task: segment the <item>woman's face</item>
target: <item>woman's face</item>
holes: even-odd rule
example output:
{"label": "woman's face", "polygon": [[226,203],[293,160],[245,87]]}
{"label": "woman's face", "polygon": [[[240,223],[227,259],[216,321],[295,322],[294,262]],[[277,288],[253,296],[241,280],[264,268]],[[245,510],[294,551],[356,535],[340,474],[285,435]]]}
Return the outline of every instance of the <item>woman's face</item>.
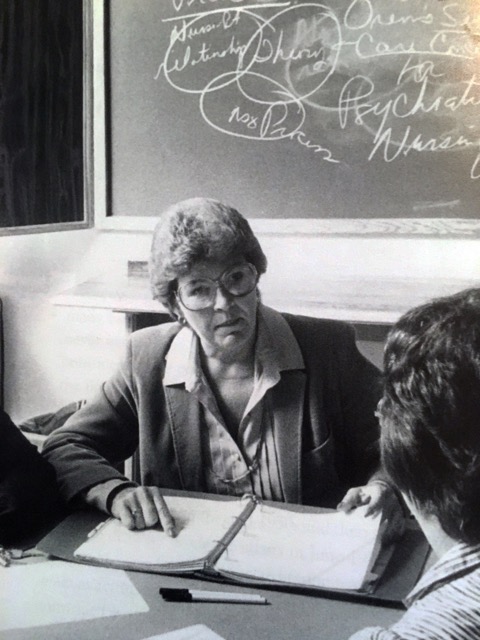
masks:
{"label": "woman's face", "polygon": [[[185,319],[190,327],[198,336],[205,354],[209,357],[215,357],[229,362],[242,359],[251,353],[255,340],[257,309],[257,296],[256,287],[247,295],[240,297],[236,297],[227,292],[222,286],[218,286],[213,306],[205,309],[193,311],[185,307],[178,295],[176,304],[178,313]],[[223,263],[206,261],[197,263],[188,274],[178,279],[178,289],[199,280],[206,278],[216,280],[230,268],[239,264],[238,259],[231,263]]]}

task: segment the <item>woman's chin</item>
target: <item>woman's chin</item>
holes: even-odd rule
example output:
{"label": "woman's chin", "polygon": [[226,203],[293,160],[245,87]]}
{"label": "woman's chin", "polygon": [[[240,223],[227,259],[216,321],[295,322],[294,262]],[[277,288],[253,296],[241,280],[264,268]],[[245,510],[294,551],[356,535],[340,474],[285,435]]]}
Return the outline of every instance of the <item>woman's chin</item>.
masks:
{"label": "woman's chin", "polygon": [[238,354],[242,355],[243,351],[248,352],[250,351],[251,343],[248,336],[245,331],[241,331],[240,330],[227,332],[217,333],[215,342],[219,355],[224,354]]}

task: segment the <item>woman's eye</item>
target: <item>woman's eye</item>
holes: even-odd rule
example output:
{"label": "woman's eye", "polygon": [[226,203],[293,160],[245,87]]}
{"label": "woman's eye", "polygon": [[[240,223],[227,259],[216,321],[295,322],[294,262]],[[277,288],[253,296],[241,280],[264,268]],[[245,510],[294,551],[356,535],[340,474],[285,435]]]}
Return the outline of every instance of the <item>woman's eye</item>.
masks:
{"label": "woman's eye", "polygon": [[228,278],[228,281],[233,284],[237,284],[241,282],[244,279],[245,275],[242,271],[236,271],[238,272],[231,273]]}
{"label": "woman's eye", "polygon": [[188,290],[188,295],[198,297],[203,296],[207,296],[210,294],[210,290],[211,288],[207,285],[200,285]]}

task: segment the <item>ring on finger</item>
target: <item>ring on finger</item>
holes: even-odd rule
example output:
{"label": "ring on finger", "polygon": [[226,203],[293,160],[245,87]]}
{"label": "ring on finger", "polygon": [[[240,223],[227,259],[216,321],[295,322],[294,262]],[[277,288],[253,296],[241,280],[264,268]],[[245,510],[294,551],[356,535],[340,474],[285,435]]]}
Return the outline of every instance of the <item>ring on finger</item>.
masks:
{"label": "ring on finger", "polygon": [[139,513],[140,515],[141,510],[137,508],[133,509],[131,509],[131,513],[135,518]]}

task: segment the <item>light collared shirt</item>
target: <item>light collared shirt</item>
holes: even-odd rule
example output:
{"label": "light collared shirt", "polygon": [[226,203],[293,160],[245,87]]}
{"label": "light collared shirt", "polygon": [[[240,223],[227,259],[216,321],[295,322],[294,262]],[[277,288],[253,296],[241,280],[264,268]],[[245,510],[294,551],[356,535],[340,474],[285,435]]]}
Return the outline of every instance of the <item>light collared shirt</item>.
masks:
{"label": "light collared shirt", "polygon": [[399,622],[387,629],[376,627],[367,628],[354,634],[349,640],[480,640],[480,545],[472,546],[462,543],[457,543],[446,552],[419,581],[404,601],[409,608]]}
{"label": "light collared shirt", "polygon": [[163,382],[165,386],[183,384],[186,391],[194,395],[201,405],[201,422],[205,476],[209,492],[227,495],[240,495],[251,493],[262,499],[282,501],[284,494],[281,482],[275,436],[275,418],[268,391],[280,381],[282,371],[292,369],[305,369],[303,358],[297,342],[286,320],[277,312],[260,304],[258,316],[257,337],[255,345],[254,379],[253,390],[240,423],[236,440],[230,435],[211,388],[201,367],[199,339],[191,329],[184,327],[175,337],[166,356],[167,361]]}

